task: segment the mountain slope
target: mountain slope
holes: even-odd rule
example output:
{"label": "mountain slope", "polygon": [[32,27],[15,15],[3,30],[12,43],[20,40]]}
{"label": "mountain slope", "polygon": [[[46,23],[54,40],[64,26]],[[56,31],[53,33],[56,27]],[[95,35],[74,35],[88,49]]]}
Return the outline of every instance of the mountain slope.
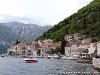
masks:
{"label": "mountain slope", "polygon": [[95,0],[91,2],[91,3],[79,10],[78,11],[78,12],[73,14],[69,17],[60,22],[56,25],[53,26],[55,27],[53,27],[46,32],[40,37],[38,39],[50,38],[55,40],[56,41],[62,40],[65,34],[76,33],[88,34],[89,35],[94,39],[96,40],[100,40],[100,33],[99,35],[100,29],[100,0]]}
{"label": "mountain slope", "polygon": [[0,53],[2,53],[6,52],[6,50],[10,44],[14,43],[17,41],[15,40],[28,41],[33,41],[38,37],[48,30],[49,28],[50,30],[51,26],[41,26],[34,24],[26,24],[18,22],[10,22],[8,23],[0,23]]}

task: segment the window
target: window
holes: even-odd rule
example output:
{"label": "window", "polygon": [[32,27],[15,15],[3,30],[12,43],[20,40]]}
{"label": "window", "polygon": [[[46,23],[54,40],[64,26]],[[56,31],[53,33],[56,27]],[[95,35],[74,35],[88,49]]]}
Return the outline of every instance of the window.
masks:
{"label": "window", "polygon": [[19,49],[17,48],[16,46],[15,50]]}
{"label": "window", "polygon": [[26,48],[24,47],[22,47],[22,50],[26,50]]}
{"label": "window", "polygon": [[85,54],[82,55],[85,56]]}

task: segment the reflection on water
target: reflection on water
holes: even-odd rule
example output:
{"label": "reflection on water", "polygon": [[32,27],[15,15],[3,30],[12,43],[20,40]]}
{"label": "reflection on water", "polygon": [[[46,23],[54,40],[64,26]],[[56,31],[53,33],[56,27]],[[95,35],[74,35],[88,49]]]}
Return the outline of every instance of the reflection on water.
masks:
{"label": "reflection on water", "polygon": [[0,58],[0,75],[100,75],[100,73],[94,70],[91,66],[91,64],[86,64],[78,63],[74,60],[47,60],[42,58],[38,58],[38,61],[40,62],[36,63],[25,63],[24,58]]}

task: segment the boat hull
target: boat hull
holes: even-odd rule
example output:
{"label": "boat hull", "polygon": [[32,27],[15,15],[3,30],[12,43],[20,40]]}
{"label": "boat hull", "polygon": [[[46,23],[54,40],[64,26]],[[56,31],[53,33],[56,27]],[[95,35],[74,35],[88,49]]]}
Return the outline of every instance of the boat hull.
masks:
{"label": "boat hull", "polygon": [[48,57],[45,59],[52,59],[52,57]]}
{"label": "boat hull", "polygon": [[59,57],[57,56],[48,56],[44,58],[51,60],[54,59],[59,59]]}
{"label": "boat hull", "polygon": [[25,59],[26,63],[34,63],[39,62],[35,59]]}
{"label": "boat hull", "polygon": [[78,58],[77,61],[79,63],[90,63],[91,65],[92,61],[92,58]]}

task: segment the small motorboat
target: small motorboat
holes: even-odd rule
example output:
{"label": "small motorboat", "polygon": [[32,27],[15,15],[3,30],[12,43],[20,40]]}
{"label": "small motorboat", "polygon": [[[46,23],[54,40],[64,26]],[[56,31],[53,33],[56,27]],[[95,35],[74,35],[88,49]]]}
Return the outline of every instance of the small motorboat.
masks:
{"label": "small motorboat", "polygon": [[52,59],[52,56],[49,55],[45,58],[48,59]]}
{"label": "small motorboat", "polygon": [[78,59],[74,57],[70,57],[65,56],[61,57],[61,59],[66,60],[76,60]]}
{"label": "small motorboat", "polygon": [[59,59],[59,56],[55,54],[53,55],[49,55],[45,58],[48,59]]}
{"label": "small motorboat", "polygon": [[35,58],[27,58],[29,59],[23,59],[27,62],[25,63],[35,63],[39,61]]}

